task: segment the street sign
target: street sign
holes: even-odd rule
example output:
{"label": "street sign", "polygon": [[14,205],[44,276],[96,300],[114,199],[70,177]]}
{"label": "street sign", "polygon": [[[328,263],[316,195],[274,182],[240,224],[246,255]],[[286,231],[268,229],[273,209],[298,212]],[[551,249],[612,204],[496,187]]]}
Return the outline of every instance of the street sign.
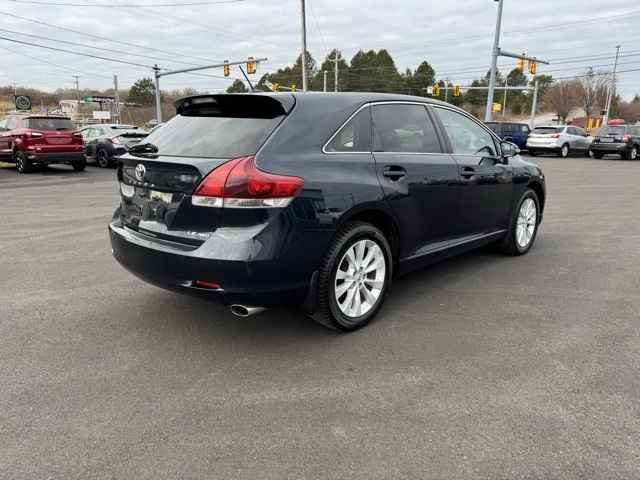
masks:
{"label": "street sign", "polygon": [[24,95],[18,95],[16,96],[15,97],[15,103],[16,109],[22,111],[31,110],[32,105],[30,96]]}
{"label": "street sign", "polygon": [[111,112],[109,111],[93,111],[93,119],[100,120],[110,120],[111,116]]}
{"label": "street sign", "polygon": [[502,110],[502,104],[500,103],[494,102],[493,105],[493,112],[501,112]]}
{"label": "street sign", "polygon": [[426,88],[427,92],[428,95],[432,95],[433,93],[433,86],[429,86]]}
{"label": "street sign", "polygon": [[103,96],[87,96],[83,98],[85,102],[106,103],[110,103],[115,102],[115,97]]}

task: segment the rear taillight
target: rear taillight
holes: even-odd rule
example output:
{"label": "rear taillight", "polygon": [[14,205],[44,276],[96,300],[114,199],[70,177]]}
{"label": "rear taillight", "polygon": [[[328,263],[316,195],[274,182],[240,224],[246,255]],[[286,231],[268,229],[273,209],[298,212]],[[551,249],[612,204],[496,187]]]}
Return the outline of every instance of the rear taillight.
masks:
{"label": "rear taillight", "polygon": [[631,135],[625,134],[622,138],[622,140],[624,143],[628,143],[629,142],[631,137],[629,136]]}
{"label": "rear taillight", "polygon": [[256,167],[254,156],[235,158],[223,164],[209,173],[198,187],[192,197],[192,205],[222,208],[269,208],[286,207],[304,185],[304,181],[298,177],[279,175],[263,172]]}
{"label": "rear taillight", "polygon": [[39,132],[29,132],[28,135],[31,138],[41,138],[45,135]]}
{"label": "rear taillight", "polygon": [[560,138],[560,134],[558,133],[554,134],[553,135],[552,133],[551,138]]}

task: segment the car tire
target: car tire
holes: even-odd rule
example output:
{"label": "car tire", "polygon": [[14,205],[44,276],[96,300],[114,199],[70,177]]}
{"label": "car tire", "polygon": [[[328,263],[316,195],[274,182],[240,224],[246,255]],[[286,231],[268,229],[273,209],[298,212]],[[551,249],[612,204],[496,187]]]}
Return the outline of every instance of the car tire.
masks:
{"label": "car tire", "polygon": [[96,155],[95,156],[97,165],[102,168],[107,168],[111,166],[112,165],[112,161],[106,149],[101,148],[96,151]]}
{"label": "car tire", "polygon": [[570,154],[570,146],[567,144],[563,144],[560,149],[559,148],[558,155],[562,158],[567,158]]}
{"label": "car tire", "polygon": [[367,325],[380,309],[392,279],[393,258],[388,240],[380,230],[371,224],[362,222],[349,222],[337,233],[326,254],[319,270],[317,300],[317,309],[313,316],[314,320],[329,328],[346,332],[356,330]]}
{"label": "car tire", "polygon": [[84,171],[86,167],[86,158],[82,157],[84,158],[75,161],[71,163],[72,166],[75,171]]}
{"label": "car tire", "polygon": [[592,150],[593,156],[594,158],[598,159],[602,159],[604,157],[604,153],[600,152],[593,152]]}
{"label": "car tire", "polygon": [[536,151],[534,150],[530,150],[528,151],[529,155],[534,157],[539,155],[540,154]]}
{"label": "car tire", "polygon": [[13,160],[16,165],[17,171],[20,173],[30,173],[34,171],[34,165],[21,150],[16,150],[13,156]]}
{"label": "car tire", "polygon": [[527,189],[520,199],[511,215],[511,219],[507,233],[502,241],[501,246],[504,253],[515,256],[522,255],[528,252],[534,244],[540,222],[540,203],[537,194],[531,189]]}
{"label": "car tire", "polygon": [[628,160],[637,160],[639,151],[637,145],[633,145],[628,152],[625,152],[622,156],[623,159]]}

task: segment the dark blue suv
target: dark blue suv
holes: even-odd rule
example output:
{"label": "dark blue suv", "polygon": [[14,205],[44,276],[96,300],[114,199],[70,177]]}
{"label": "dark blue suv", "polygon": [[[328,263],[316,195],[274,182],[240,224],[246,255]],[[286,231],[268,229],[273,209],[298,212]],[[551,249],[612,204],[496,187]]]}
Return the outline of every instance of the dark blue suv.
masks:
{"label": "dark blue suv", "polygon": [[522,150],[526,149],[526,142],[531,130],[529,126],[525,123],[507,122],[486,122],[486,125],[498,135],[502,140],[511,142],[517,145]]}

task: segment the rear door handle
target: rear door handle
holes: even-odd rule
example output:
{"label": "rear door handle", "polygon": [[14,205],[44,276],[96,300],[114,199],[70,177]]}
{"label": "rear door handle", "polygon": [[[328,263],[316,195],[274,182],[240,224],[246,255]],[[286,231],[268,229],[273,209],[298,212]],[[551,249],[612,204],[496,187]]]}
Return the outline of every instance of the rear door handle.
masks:
{"label": "rear door handle", "polygon": [[406,176],[406,169],[400,166],[394,165],[388,165],[384,167],[383,176],[391,181],[398,181]]}

